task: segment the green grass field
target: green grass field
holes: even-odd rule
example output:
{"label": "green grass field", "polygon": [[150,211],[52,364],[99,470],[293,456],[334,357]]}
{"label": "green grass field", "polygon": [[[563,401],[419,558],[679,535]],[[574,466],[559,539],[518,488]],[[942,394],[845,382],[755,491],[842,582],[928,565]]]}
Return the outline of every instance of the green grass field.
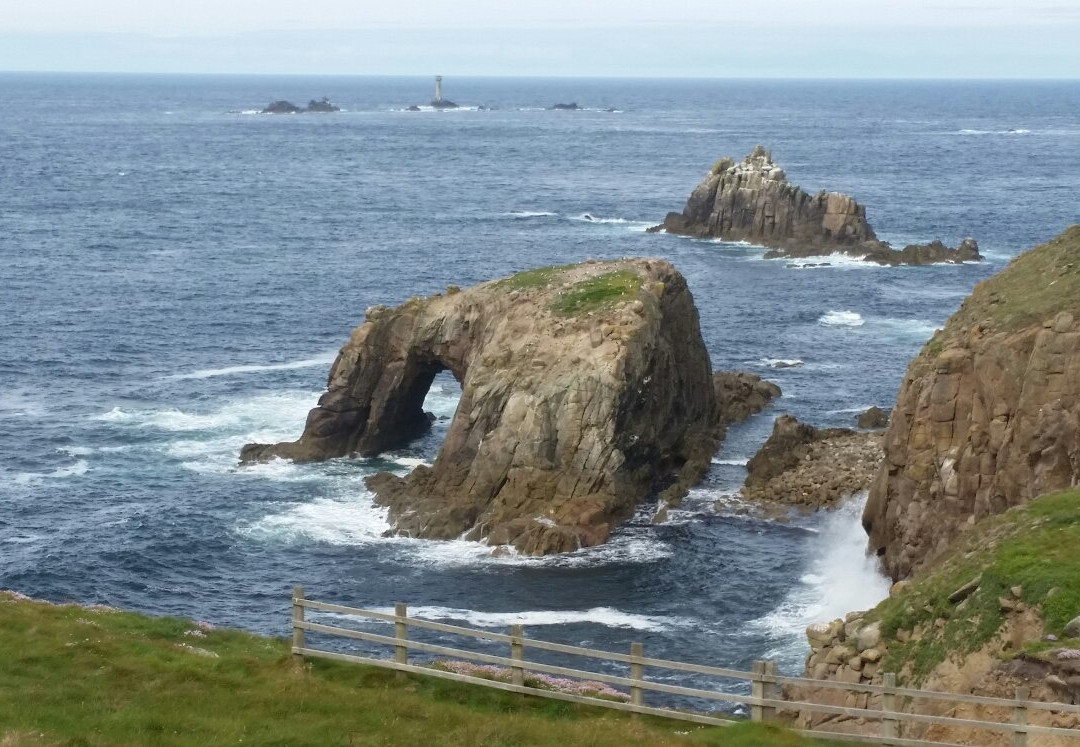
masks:
{"label": "green grass field", "polygon": [[685,745],[780,746],[822,744],[776,728],[746,723],[731,727],[700,727],[686,722],[642,717],[413,675],[398,679],[395,673],[380,668],[323,661],[294,664],[287,642],[228,629],[203,630],[188,620],[27,601],[0,592],[0,747],[55,745],[448,745],[612,745]]}

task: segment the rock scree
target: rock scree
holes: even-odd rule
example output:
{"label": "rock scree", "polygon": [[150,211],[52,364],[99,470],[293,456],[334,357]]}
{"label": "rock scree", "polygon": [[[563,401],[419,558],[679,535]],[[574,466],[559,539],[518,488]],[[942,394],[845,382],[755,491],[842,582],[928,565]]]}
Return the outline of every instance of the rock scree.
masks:
{"label": "rock scree", "polygon": [[311,412],[300,440],[270,445],[248,444],[241,452],[242,463],[281,457],[305,462],[354,455],[369,457],[404,446],[431,427],[422,403],[436,373],[449,369],[462,386],[462,395],[440,452],[431,466],[420,466],[404,477],[382,472],[367,479],[378,503],[389,507],[393,533],[436,539],[467,538],[536,555],[568,551],[605,542],[614,526],[630,517],[643,499],[659,494],[661,502],[674,503],[704,475],[722,437],[723,424],[744,414],[718,405],[716,392],[744,386],[748,395],[765,398],[755,379],[714,379],[692,296],[681,273],[664,260],[638,259],[535,269],[463,290],[451,285],[445,294],[412,299],[395,308],[372,307],[333,363],[326,392]]}
{"label": "rock scree", "polygon": [[979,285],[909,366],[884,438],[885,459],[873,482],[863,519],[871,550],[881,555],[884,570],[897,581],[945,550],[955,538],[981,518],[1001,512],[1048,492],[1080,483],[1080,224],[1043,245],[1016,257],[1005,270]]}
{"label": "rock scree", "polygon": [[740,163],[727,156],[716,163],[705,178],[693,191],[682,212],[669,212],[663,223],[648,230],[654,232],[662,230],[675,234],[748,242],[772,248],[765,256],[769,258],[823,256],[835,253],[843,253],[883,265],[954,263],[981,260],[976,241],[968,237],[954,250],[939,241],[897,249],[878,239],[867,220],[865,207],[848,195],[824,191],[811,195],[788,181],[784,170],[774,163],[770,153],[760,145]]}
{"label": "rock scree", "polygon": [[868,488],[881,461],[881,435],[873,433],[862,433],[842,428],[820,429],[801,422],[789,415],[782,415],[775,420],[771,435],[747,465],[748,474],[741,492],[746,499],[761,503],[782,504],[808,509],[835,508],[851,496]]}

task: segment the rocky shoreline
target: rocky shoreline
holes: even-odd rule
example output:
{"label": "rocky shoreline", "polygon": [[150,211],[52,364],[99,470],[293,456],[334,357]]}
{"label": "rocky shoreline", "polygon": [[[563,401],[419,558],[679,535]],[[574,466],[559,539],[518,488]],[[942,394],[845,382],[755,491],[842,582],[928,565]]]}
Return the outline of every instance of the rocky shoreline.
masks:
{"label": "rocky shoreline", "polygon": [[776,418],[771,436],[747,465],[748,475],[741,492],[743,499],[773,507],[786,506],[807,510],[836,508],[853,495],[867,490],[881,462],[881,433],[861,432],[845,429],[819,429],[803,423],[787,414]]}

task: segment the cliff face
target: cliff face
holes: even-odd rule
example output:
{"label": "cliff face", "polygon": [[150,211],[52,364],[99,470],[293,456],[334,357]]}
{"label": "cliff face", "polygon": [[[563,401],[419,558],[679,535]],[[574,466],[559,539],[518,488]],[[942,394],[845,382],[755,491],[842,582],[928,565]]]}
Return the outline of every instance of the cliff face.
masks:
{"label": "cliff face", "polygon": [[430,426],[421,404],[436,373],[449,368],[462,386],[462,397],[436,461],[401,478],[383,472],[368,480],[380,503],[389,506],[396,532],[430,538],[467,538],[515,546],[524,553],[542,554],[598,544],[651,492],[674,501],[705,473],[722,431],[708,355],[699,329],[697,312],[683,276],[663,260],[629,260],[536,270],[427,299],[414,299],[394,309],[375,307],[342,350],[332,368],[327,391],[310,414],[303,434],[297,442],[244,447],[242,462],[279,457],[315,461],[345,455],[371,456],[406,444]]}
{"label": "cliff face", "polygon": [[980,257],[975,240],[967,239],[955,250],[938,241],[897,250],[879,240],[867,220],[865,207],[848,195],[822,191],[813,196],[787,181],[785,173],[761,145],[740,163],[728,157],[716,163],[704,180],[695,188],[681,213],[669,213],[661,227],[669,233],[749,242],[773,248],[766,257],[807,257],[842,252],[882,264],[928,264],[938,262],[977,261]]}
{"label": "cliff face", "polygon": [[962,532],[979,519],[1027,502],[1038,495],[1080,483],[1080,302],[1080,226],[1074,226],[1059,237],[1018,257],[1002,272],[979,285],[942,330],[936,334],[908,369],[885,438],[885,461],[874,480],[863,519],[871,549],[881,556],[885,571],[898,580],[944,550]]}

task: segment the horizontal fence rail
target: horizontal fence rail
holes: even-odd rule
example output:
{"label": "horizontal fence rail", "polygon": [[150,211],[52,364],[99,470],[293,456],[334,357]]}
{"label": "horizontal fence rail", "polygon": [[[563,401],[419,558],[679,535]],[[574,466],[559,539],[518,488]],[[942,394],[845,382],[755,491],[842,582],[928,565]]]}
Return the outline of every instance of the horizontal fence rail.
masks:
{"label": "horizontal fence rail", "polygon": [[[629,655],[527,638],[522,625],[512,625],[506,634],[408,617],[406,604],[397,603],[393,614],[305,599],[303,587],[297,586],[292,597],[292,654],[299,662],[308,657],[367,664],[399,671],[425,675],[502,690],[630,712],[719,726],[731,725],[738,720],[723,716],[645,705],[645,691],[750,706],[752,721],[772,721],[777,711],[799,711],[879,721],[881,734],[872,735],[816,730],[801,731],[806,735],[874,744],[951,747],[956,744],[901,737],[901,725],[912,724],[947,726],[1011,734],[1013,747],[1025,747],[1028,734],[1072,737],[1080,746],[1080,730],[1028,724],[1028,711],[1047,711],[1080,715],[1080,706],[1030,700],[1027,688],[1017,688],[1015,699],[989,697],[896,687],[894,674],[884,673],[882,685],[856,684],[777,675],[776,662],[757,661],[751,672],[644,656],[642,643],[632,643]],[[1011,721],[987,721],[906,711],[897,706],[900,699],[939,701],[1011,709]],[[852,707],[782,699],[779,692],[782,685],[880,696],[880,708]],[[750,695],[657,682],[646,678],[646,667],[750,682]],[[582,682],[625,687],[627,701],[546,689],[526,683],[525,672],[558,675]],[[509,683],[408,662],[410,650],[507,668],[510,679]],[[393,659],[374,658],[325,650],[307,645],[307,632],[390,646]],[[627,666],[627,677],[526,660],[526,649],[576,656]],[[409,629],[425,630],[508,645],[508,657],[409,639]],[[393,635],[384,635],[306,620],[305,610],[340,614],[393,625]]]}

